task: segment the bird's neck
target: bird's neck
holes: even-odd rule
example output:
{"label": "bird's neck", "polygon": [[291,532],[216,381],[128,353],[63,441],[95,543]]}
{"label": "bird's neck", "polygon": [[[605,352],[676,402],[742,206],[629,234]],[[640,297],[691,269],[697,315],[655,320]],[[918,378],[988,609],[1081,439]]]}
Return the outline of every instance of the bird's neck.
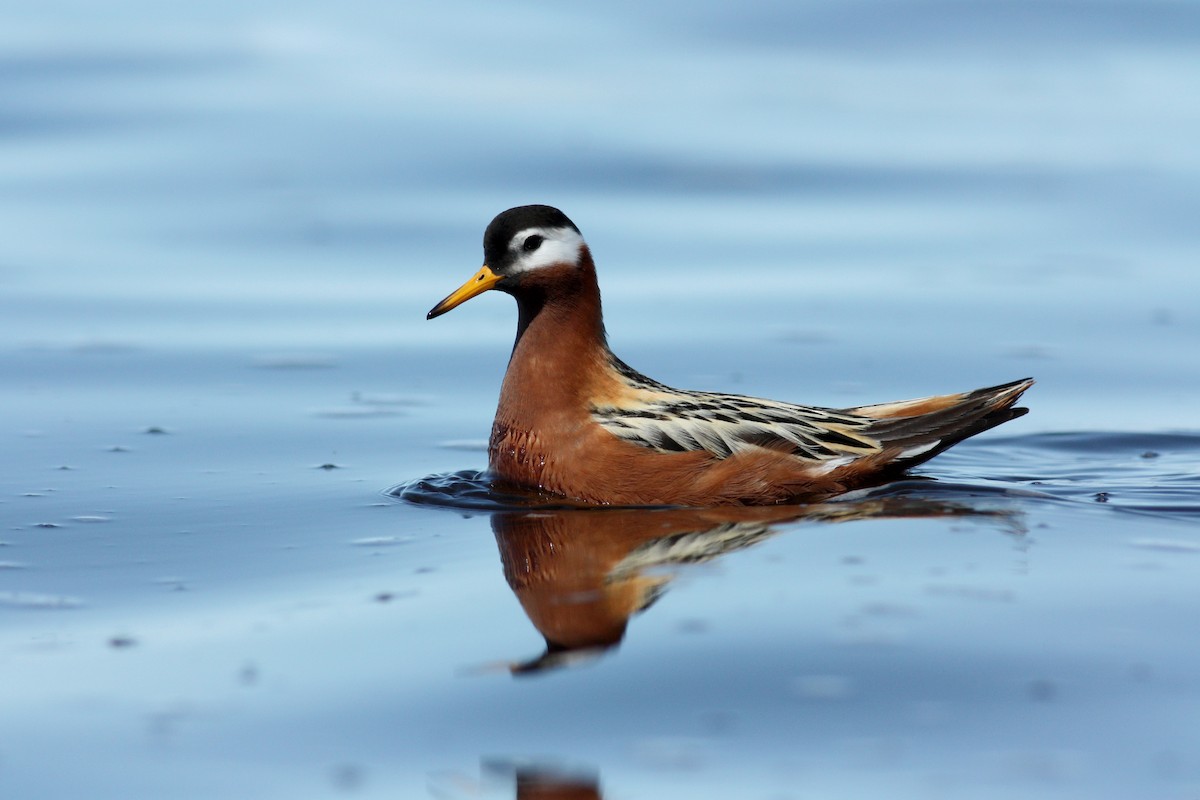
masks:
{"label": "bird's neck", "polygon": [[500,413],[525,417],[542,409],[583,408],[597,380],[604,380],[611,369],[611,354],[608,348],[603,324],[600,293],[592,260],[585,247],[578,266],[561,268],[558,274],[546,274],[529,283],[518,297],[519,319],[516,339],[501,393]]}

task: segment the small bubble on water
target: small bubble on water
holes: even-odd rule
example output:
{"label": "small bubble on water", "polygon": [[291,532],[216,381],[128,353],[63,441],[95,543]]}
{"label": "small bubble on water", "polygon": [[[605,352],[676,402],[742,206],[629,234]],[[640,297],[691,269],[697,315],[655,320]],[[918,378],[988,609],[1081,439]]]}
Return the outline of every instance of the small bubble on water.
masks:
{"label": "small bubble on water", "polygon": [[408,543],[412,541],[414,537],[406,536],[375,536],[373,537],[362,537],[351,541],[351,545],[366,547],[383,547],[400,545]]}
{"label": "small bubble on water", "polygon": [[111,518],[103,515],[81,515],[77,516],[71,517],[72,521],[83,523],[103,523],[111,521]]}
{"label": "small bubble on water", "polygon": [[455,439],[451,440],[444,440],[437,443],[436,446],[443,449],[473,452],[486,452],[488,448],[488,442],[484,439]]}

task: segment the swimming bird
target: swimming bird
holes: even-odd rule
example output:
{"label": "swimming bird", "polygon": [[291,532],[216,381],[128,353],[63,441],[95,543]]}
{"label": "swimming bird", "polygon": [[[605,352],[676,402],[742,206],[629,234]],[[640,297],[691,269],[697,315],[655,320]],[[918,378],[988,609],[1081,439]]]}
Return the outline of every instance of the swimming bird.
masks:
{"label": "swimming bird", "polygon": [[426,316],[432,320],[487,290],[506,292],[518,301],[518,327],[489,441],[489,469],[496,478],[592,504],[706,506],[729,504],[758,505],[811,501],[887,481],[964,439],[1027,413],[1013,404],[1034,382],[1029,378],[974,391],[841,409],[807,406],[731,394],[675,389],[646,377],[619,359],[608,347],[593,256],[576,225],[560,210],[546,205],[526,205],[503,211],[487,227],[483,238],[484,264],[468,281],[436,305]]}

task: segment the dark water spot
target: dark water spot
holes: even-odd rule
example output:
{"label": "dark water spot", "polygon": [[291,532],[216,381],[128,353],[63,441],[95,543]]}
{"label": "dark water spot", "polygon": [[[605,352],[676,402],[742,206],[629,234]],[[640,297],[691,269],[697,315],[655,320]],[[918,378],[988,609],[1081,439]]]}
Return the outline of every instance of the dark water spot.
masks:
{"label": "dark water spot", "polygon": [[259,671],[257,666],[252,663],[246,663],[238,672],[237,678],[239,683],[245,686],[251,686],[257,684],[259,679]]}
{"label": "dark water spot", "polygon": [[167,429],[157,426],[148,426],[143,432],[144,434],[151,435],[164,435],[168,433]]}
{"label": "dark water spot", "polygon": [[1140,683],[1146,683],[1153,679],[1153,668],[1148,664],[1141,662],[1137,662],[1130,665],[1128,671],[1129,678],[1133,681]]}
{"label": "dark water spot", "polygon": [[127,649],[136,645],[137,641],[133,637],[122,635],[110,637],[108,642],[109,646],[115,649]]}
{"label": "dark water spot", "polygon": [[418,594],[415,590],[399,591],[381,591],[375,594],[371,599],[375,602],[384,604],[399,600],[415,598]]}
{"label": "dark water spot", "polygon": [[338,791],[349,792],[357,791],[363,786],[366,776],[365,769],[359,764],[338,764],[332,770],[331,779],[334,786]]}
{"label": "dark water spot", "polygon": [[318,469],[326,471],[330,471],[343,468],[342,466],[331,462],[327,462],[315,467]]}
{"label": "dark water spot", "polygon": [[1037,679],[1030,682],[1026,688],[1029,699],[1035,702],[1048,703],[1054,701],[1058,694],[1058,687],[1053,681],[1045,679]]}

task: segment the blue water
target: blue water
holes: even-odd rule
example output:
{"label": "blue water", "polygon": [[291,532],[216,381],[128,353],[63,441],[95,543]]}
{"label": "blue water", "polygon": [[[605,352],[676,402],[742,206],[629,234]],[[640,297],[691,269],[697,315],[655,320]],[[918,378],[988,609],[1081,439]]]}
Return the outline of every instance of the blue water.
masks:
{"label": "blue water", "polygon": [[[1194,615],[1200,598],[1200,313],[1199,6],[1188,2],[862,2],[557,5],[476,3],[4,4],[0,33],[0,661],[0,795],[7,797],[534,797],[556,782],[611,798],[997,797],[1194,798],[1200,789],[1200,686]],[[411,504],[386,492],[426,476],[478,470],[516,320],[510,299],[486,295],[431,323],[424,312],[479,267],[481,230],[496,212],[528,201],[558,205],[581,227],[597,258],[612,348],[633,366],[669,384],[839,407],[963,390],[1034,374],[1029,415],[937,457],[911,480],[806,509],[734,512],[527,512]]]}

